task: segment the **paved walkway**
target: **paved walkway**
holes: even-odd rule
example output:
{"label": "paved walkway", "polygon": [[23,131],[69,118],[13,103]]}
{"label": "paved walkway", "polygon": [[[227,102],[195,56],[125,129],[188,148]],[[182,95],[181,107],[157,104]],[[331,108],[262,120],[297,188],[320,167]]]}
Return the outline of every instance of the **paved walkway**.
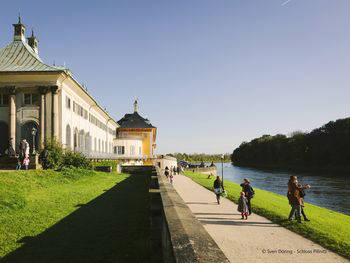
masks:
{"label": "paved walkway", "polygon": [[174,187],[182,198],[186,203],[197,218],[216,242],[231,262],[239,263],[256,262],[266,262],[270,263],[275,262],[282,263],[287,262],[296,263],[300,262],[305,263],[323,263],[350,262],[350,261],[332,252],[326,250],[321,246],[272,222],[263,217],[253,214],[246,220],[241,220],[240,214],[237,210],[237,205],[225,198],[221,200],[221,205],[217,205],[215,196],[212,192],[197,184],[187,177],[177,174],[174,178]]}

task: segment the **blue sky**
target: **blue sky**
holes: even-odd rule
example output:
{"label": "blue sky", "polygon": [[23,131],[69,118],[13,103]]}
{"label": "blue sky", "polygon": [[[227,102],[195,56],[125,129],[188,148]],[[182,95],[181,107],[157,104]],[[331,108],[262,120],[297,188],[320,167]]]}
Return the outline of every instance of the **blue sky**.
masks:
{"label": "blue sky", "polygon": [[140,102],[140,112],[158,127],[158,152],[202,152],[215,153],[230,152],[242,142],[264,134],[289,133],[296,130],[309,131],[329,121],[349,116],[350,37],[349,24],[350,0],[293,0],[285,5],[283,0],[189,0],[163,1],[157,0],[79,1],[17,1],[2,2],[0,12],[0,47],[12,41],[12,24],[16,22],[19,10],[29,31],[33,27],[39,39],[39,53],[46,63],[60,65],[66,64],[80,82],[85,84],[91,94],[117,119],[132,111],[133,100],[137,97]]}

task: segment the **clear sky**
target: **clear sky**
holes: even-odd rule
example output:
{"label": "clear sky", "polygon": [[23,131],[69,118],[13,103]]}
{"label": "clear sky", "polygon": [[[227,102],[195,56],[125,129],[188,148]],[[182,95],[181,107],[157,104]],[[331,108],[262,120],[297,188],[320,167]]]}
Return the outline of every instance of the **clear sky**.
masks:
{"label": "clear sky", "polygon": [[0,47],[11,41],[13,33],[12,24],[17,22],[17,12],[21,12],[23,22],[29,30],[33,27],[39,39],[39,53],[46,63],[60,65],[66,64],[80,82],[85,84],[91,94],[118,120],[126,113],[132,112],[132,101],[137,97],[140,102],[140,113],[150,119],[153,125],[158,127],[158,153],[177,152],[204,152],[213,153],[230,152],[242,142],[266,134],[289,133],[296,130],[309,131],[329,121],[350,116],[350,80],[350,0],[293,0],[285,4],[286,0],[185,0],[167,1],[161,0],[75,1],[23,1],[18,0],[1,2],[0,17]]}

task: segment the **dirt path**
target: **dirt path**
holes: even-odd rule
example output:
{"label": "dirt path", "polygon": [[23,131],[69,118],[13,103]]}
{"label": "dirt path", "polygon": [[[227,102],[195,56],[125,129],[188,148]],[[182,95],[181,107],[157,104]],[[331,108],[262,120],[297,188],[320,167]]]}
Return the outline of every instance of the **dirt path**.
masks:
{"label": "dirt path", "polygon": [[263,217],[253,214],[247,220],[241,220],[241,216],[237,210],[237,205],[226,199],[221,199],[221,205],[217,205],[215,195],[210,191],[201,186],[184,176],[176,175],[174,179],[174,187],[182,198],[186,203],[197,218],[216,242],[231,262],[239,263],[242,262],[266,262],[270,263],[275,262],[281,263],[288,262],[295,263],[299,262],[306,263],[323,263],[350,262],[350,261],[336,254],[325,249],[319,245],[276,224],[275,224]]}

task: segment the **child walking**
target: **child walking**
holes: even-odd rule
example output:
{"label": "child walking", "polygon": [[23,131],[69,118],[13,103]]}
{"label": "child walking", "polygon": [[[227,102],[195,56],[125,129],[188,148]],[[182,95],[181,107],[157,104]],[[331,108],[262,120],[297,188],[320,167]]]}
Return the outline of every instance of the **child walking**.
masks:
{"label": "child walking", "polygon": [[238,209],[237,209],[241,214],[241,219],[246,219],[247,221],[249,211],[248,206],[248,201],[246,197],[244,192],[242,192],[241,191],[240,196],[238,203]]}
{"label": "child walking", "polygon": [[25,166],[25,170],[28,170],[29,164],[30,161],[28,156],[27,155],[23,161],[23,165]]}

